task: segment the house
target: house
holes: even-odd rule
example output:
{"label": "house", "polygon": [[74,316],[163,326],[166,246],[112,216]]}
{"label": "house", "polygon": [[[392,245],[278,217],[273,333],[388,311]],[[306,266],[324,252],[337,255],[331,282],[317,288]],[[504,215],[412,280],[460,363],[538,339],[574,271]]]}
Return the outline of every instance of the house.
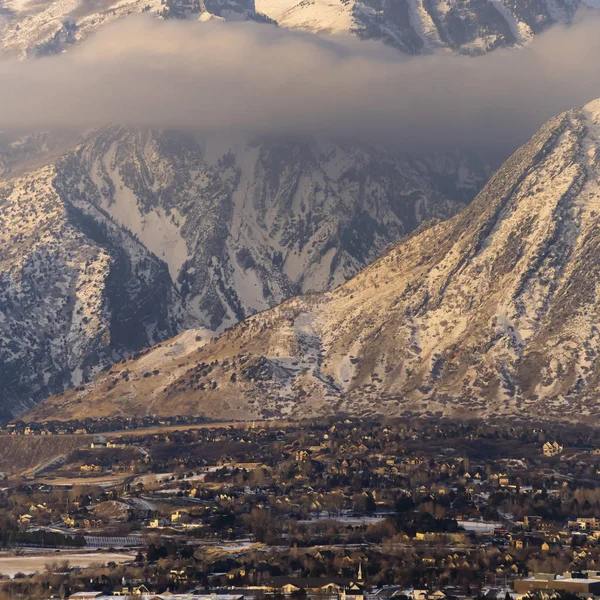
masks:
{"label": "house", "polygon": [[157,518],[150,520],[148,526],[150,528],[158,528],[163,527],[168,525],[168,520],[167,520],[163,518]]}
{"label": "house", "polygon": [[362,564],[362,560],[359,564],[356,582],[352,582],[346,587],[342,591],[340,596],[340,600],[361,600],[365,598],[365,588],[363,583]]}
{"label": "house", "polygon": [[185,518],[187,515],[186,513],[180,510],[177,510],[171,513],[171,515],[170,520],[171,518],[171,523],[174,524],[182,523]]}
{"label": "house", "polygon": [[539,529],[542,523],[542,517],[540,516],[528,515],[523,517],[524,527],[531,529]]}
{"label": "house", "polygon": [[102,467],[99,465],[92,464],[88,465],[89,464],[85,464],[81,465],[80,470],[85,473],[100,472],[102,471]]}
{"label": "house", "polygon": [[542,454],[547,457],[552,457],[561,454],[563,450],[563,446],[559,445],[556,441],[552,443],[546,442],[542,447]]}
{"label": "house", "polygon": [[28,525],[30,524],[32,519],[33,519],[32,515],[28,514],[24,514],[20,516],[18,520],[21,525]]}
{"label": "house", "polygon": [[64,525],[68,527],[74,527],[75,525],[75,520],[72,516],[68,515],[62,515],[61,519],[62,519]]}
{"label": "house", "polygon": [[287,597],[294,593],[303,590],[308,594],[315,596],[334,597],[337,599],[343,591],[345,585],[343,581],[321,578],[298,578],[276,577],[270,580],[268,584],[268,590],[275,593],[279,592]]}
{"label": "house", "polygon": [[[592,517],[593,518],[578,518],[575,523],[573,528],[579,529],[581,531],[596,531],[600,529],[600,520]],[[574,523],[569,520],[569,527]]]}
{"label": "house", "polygon": [[498,477],[498,482],[499,486],[504,487],[508,486],[510,482],[509,477],[507,474],[500,474]]}
{"label": "house", "polygon": [[364,585],[360,582],[353,582],[343,589],[340,596],[340,600],[354,600],[363,599],[365,596],[365,589]]}

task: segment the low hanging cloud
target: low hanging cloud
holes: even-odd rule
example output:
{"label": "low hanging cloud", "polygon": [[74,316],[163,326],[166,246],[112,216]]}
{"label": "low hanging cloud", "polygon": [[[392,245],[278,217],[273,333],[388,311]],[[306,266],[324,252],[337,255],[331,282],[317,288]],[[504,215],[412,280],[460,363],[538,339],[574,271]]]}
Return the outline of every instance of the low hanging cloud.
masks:
{"label": "low hanging cloud", "polygon": [[556,28],[539,37],[525,50],[499,50],[482,57],[470,58],[442,55],[407,58],[382,45],[345,38],[321,37],[250,23],[211,23],[165,22],[146,17],[132,17],[108,27],[65,55],[31,60],[0,62],[0,128],[92,127],[114,122],[139,125],[193,129],[201,133],[254,134],[309,134],[373,142],[393,142],[407,148],[432,149],[450,145],[502,151],[524,141],[550,116],[600,97],[600,18],[589,14],[569,28]]}

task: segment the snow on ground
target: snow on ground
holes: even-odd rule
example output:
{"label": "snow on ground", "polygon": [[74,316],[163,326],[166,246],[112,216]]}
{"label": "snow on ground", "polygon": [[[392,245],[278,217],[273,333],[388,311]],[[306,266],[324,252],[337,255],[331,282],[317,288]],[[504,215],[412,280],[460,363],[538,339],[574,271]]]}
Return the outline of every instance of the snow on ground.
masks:
{"label": "snow on ground", "polygon": [[9,555],[0,555],[0,574],[12,577],[18,573],[23,573],[27,575],[37,572],[45,571],[45,565],[57,561],[68,561],[70,566],[83,567],[88,567],[93,564],[104,564],[108,562],[123,563],[135,559],[133,555],[121,553],[94,553],[86,554],[82,553],[72,554],[61,552],[60,554],[29,556],[21,556],[17,557]]}
{"label": "snow on ground", "polygon": [[409,5],[410,11],[409,13],[412,26],[419,36],[428,50],[431,50],[443,48],[444,44],[440,37],[436,26],[432,18],[423,5],[423,0],[410,0]]}
{"label": "snow on ground", "polygon": [[19,13],[27,11],[32,0],[4,0],[4,6],[8,9],[13,12]]}
{"label": "snow on ground", "polygon": [[1,41],[0,46],[9,50],[16,49],[23,44],[24,39],[26,47],[44,42],[62,28],[62,21],[79,5],[79,0],[57,0],[40,5],[30,0],[5,0],[5,6],[16,14],[19,19],[18,26],[8,30]]}
{"label": "snow on ground", "polygon": [[297,522],[300,524],[304,524],[316,521],[334,521],[349,525],[357,525],[355,526],[376,524],[384,521],[388,516],[362,516],[338,515],[338,516],[326,514],[321,514],[317,516],[313,516],[308,520],[301,520]]}
{"label": "snow on ground", "polygon": [[[302,283],[302,290],[304,293],[308,291],[320,291],[329,288],[329,284],[332,262],[337,252],[336,248],[332,246],[325,254],[318,263],[314,263],[314,270],[309,266],[304,268],[305,274]],[[292,271],[293,263],[286,261],[286,273]]]}
{"label": "snow on ground", "polygon": [[355,365],[352,364],[352,358],[360,356],[360,352],[361,350],[359,341],[356,340],[346,355],[340,357],[338,363],[336,377],[341,386],[346,387],[352,382],[356,369]]}
{"label": "snow on ground", "polygon": [[491,0],[493,5],[507,22],[513,35],[519,44],[524,45],[530,42],[534,37],[533,33],[528,25],[518,20],[508,7],[504,4],[502,0]]}
{"label": "snow on ground", "polygon": [[170,215],[166,215],[165,211],[160,207],[151,210],[147,213],[142,213],[139,208],[138,200],[134,192],[123,183],[117,168],[110,174],[115,184],[114,202],[110,202],[104,199],[103,208],[120,224],[136,235],[145,246],[159,258],[167,263],[171,277],[175,282],[183,264],[189,257],[186,243],[181,233],[185,220],[176,209],[172,210]]}
{"label": "snow on ground", "polygon": [[252,540],[244,541],[241,540],[236,543],[226,544],[220,544],[213,546],[216,548],[227,551],[231,552],[244,551],[259,545],[255,542],[251,541]]}
{"label": "snow on ground", "polygon": [[240,172],[239,181],[232,195],[234,205],[227,248],[231,270],[232,285],[244,306],[252,312],[258,312],[270,308],[272,302],[265,297],[261,281],[253,267],[244,268],[237,262],[236,253],[240,248],[261,250],[275,245],[275,240],[270,239],[264,228],[259,224],[257,215],[253,202],[254,194],[253,185],[256,175],[256,166],[259,156],[259,147],[250,145],[247,140],[227,139],[218,139],[211,137],[200,140],[204,149],[204,157],[208,165],[216,166],[221,158],[231,152],[235,157],[235,166]]}
{"label": "snow on ground", "polygon": [[460,520],[457,521],[458,525],[468,531],[474,531],[480,533],[489,532],[493,532],[495,528],[503,527],[501,523],[480,521],[468,521]]}
{"label": "snow on ground", "polygon": [[352,13],[353,3],[344,4],[341,0],[313,0],[309,1],[285,0],[257,0],[256,5],[256,10],[276,20],[280,26],[302,29],[315,32],[330,33],[347,33],[356,25]]}
{"label": "snow on ground", "polygon": [[245,306],[255,313],[270,308],[271,304],[264,296],[262,283],[253,268],[242,269],[234,258],[233,263],[233,287],[238,295],[242,300]]}
{"label": "snow on ground", "polygon": [[256,166],[260,149],[243,144],[234,146],[231,150],[235,153],[236,161],[236,165],[240,170],[240,180],[232,196],[234,203],[234,211],[231,228],[232,236],[236,242],[240,242],[243,228],[247,228],[257,239],[262,241],[264,237],[264,232],[255,223],[256,215],[251,202],[248,201],[252,198],[251,190],[251,186],[254,181],[255,177]]}
{"label": "snow on ground", "polygon": [[170,360],[186,356],[204,345],[210,338],[214,336],[214,332],[203,329],[187,330],[178,336],[156,348],[136,361],[136,369],[139,371],[150,371],[163,365]]}
{"label": "snow on ground", "polygon": [[102,208],[119,224],[136,236],[150,251],[167,264],[172,280],[176,281],[182,266],[189,257],[187,245],[181,231],[185,223],[185,217],[176,209],[172,209],[168,215],[162,207],[154,207],[145,213],[140,210],[139,200],[134,191],[125,184],[119,171],[120,166],[115,164],[114,157],[117,145],[113,145],[101,161],[92,168],[90,173],[92,180],[100,191],[107,185],[104,177],[108,176],[114,186],[114,193],[112,197],[102,196]]}
{"label": "snow on ground", "polygon": [[[166,472],[168,473],[149,474],[137,476],[131,485],[136,485],[140,483],[144,484],[145,486],[151,484],[161,484],[167,482],[172,478],[176,478],[177,481],[179,481],[177,473],[172,472]],[[181,481],[203,481],[205,478],[207,473],[216,471],[219,467],[207,467],[203,472],[192,475],[185,475]]]}

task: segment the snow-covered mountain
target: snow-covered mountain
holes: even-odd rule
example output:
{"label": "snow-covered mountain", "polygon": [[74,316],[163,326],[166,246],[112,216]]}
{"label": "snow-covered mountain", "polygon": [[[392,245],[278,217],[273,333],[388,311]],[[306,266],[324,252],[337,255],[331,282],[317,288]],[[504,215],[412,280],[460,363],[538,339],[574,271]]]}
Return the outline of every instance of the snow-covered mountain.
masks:
{"label": "snow-covered mountain", "polygon": [[416,413],[455,415],[516,415],[577,420],[597,416],[600,410],[600,226],[600,105],[599,101],[554,118],[504,164],[474,201],[460,215],[409,236],[335,292],[298,297],[251,318],[192,353],[171,346],[178,367],[161,375],[162,366],[156,366],[155,376],[146,376],[143,360],[152,362],[156,353],[120,366],[85,388],[44,402],[33,415],[37,417],[110,414],[116,405],[125,406],[131,414],[188,413],[217,418],[303,417],[340,411],[356,415]]}
{"label": "snow-covered mountain", "polygon": [[381,40],[408,54],[418,54],[445,51],[451,51],[463,54],[481,54],[500,47],[525,45],[536,35],[557,23],[568,24],[581,4],[579,0],[332,0],[257,0],[257,9],[277,21],[282,26],[322,33],[353,33],[362,39]]}
{"label": "snow-covered mountain", "polygon": [[1,388],[0,415],[4,416],[22,411],[49,394],[70,384],[77,385],[97,369],[178,331],[179,298],[172,285],[165,265],[138,242],[93,207],[77,201],[65,202],[56,187],[57,170],[49,166],[0,183],[0,381]]}
{"label": "snow-covered mountain", "polygon": [[26,133],[4,132],[0,131],[0,179],[11,177],[28,172],[47,165],[75,146],[79,136],[72,132],[40,132]]}
{"label": "snow-covered mountain", "polygon": [[449,217],[473,197],[485,178],[484,169],[459,156],[413,158],[400,155],[380,147],[343,145],[309,139],[299,141],[265,140],[234,142],[203,140],[172,132],[112,127],[93,134],[59,163],[56,185],[64,199],[86,201],[129,232],[168,266],[172,281],[183,299],[186,325],[219,330],[301,292],[329,289],[345,281],[378,256],[387,245],[415,229],[423,220]]}
{"label": "snow-covered mountain", "polygon": [[110,363],[188,328],[198,328],[209,334],[304,291],[332,289],[379,255],[387,245],[413,230],[424,220],[449,217],[474,196],[486,173],[461,156],[409,158],[381,147],[343,145],[313,140],[264,140],[223,143],[173,132],[111,127],[88,135],[76,148],[47,165],[22,173],[24,165],[55,148],[43,135],[29,141],[29,151],[20,151],[27,137],[2,152],[10,176],[0,181],[0,224],[4,237],[0,254],[0,378],[2,406],[18,412],[51,393],[76,385]]}
{"label": "snow-covered mountain", "polygon": [[445,51],[466,54],[480,54],[499,47],[524,45],[533,37],[552,25],[569,23],[578,7],[582,4],[581,0],[105,0],[98,2],[84,2],[77,0],[0,0],[0,56],[30,57],[61,53],[107,24],[135,13],[146,13],[161,18],[248,20],[278,24],[283,27],[321,33],[353,34],[362,39],[380,40],[408,54],[418,54]]}
{"label": "snow-covered mountain", "polygon": [[271,23],[271,19],[257,12],[253,0],[103,0],[96,2],[87,2],[80,0],[0,0],[0,57],[16,57],[23,58],[45,56],[64,52],[73,44],[83,40],[104,26],[132,14],[146,13],[161,19],[170,18],[244,20]]}

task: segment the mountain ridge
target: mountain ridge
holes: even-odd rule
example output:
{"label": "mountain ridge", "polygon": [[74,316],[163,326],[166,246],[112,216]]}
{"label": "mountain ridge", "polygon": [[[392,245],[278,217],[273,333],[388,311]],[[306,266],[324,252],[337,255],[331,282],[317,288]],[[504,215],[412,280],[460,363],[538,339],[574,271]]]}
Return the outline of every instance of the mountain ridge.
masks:
{"label": "mountain ridge", "polygon": [[321,33],[351,33],[362,39],[382,41],[409,55],[443,52],[452,52],[468,55],[482,54],[501,47],[522,46],[552,25],[571,21],[580,3],[568,1],[525,3],[508,0],[496,0],[489,2],[470,0],[461,4],[444,0],[315,0],[311,2],[298,2],[294,0],[258,0],[257,5],[260,11],[274,19],[281,26]]}
{"label": "mountain ridge", "polygon": [[0,6],[0,56],[27,58],[61,54],[109,24],[132,14],[148,14],[163,19],[254,21],[317,33],[349,35],[368,40],[380,41],[410,55],[450,52],[469,55],[479,55],[501,47],[517,47],[526,45],[536,36],[554,25],[570,23],[579,7],[585,5],[579,0],[537,0],[533,2],[518,0],[468,0],[460,3],[449,0],[313,0],[309,2],[293,0],[198,0],[105,0],[88,7],[77,0],[46,0],[34,3],[30,0],[5,0],[4,7]]}
{"label": "mountain ridge", "polygon": [[[135,414],[178,412],[205,415],[208,418],[292,418],[340,413],[363,415],[411,413],[457,416],[471,414],[552,415],[561,419],[586,419],[599,413],[600,333],[597,327],[600,268],[595,257],[600,244],[596,225],[600,210],[600,100],[552,119],[500,168],[477,198],[460,215],[408,237],[335,291],[292,298],[272,310],[251,317],[194,352],[179,358],[183,371],[172,377],[138,379],[135,363],[119,367],[113,374],[97,380],[83,392],[70,392],[41,404],[30,418],[76,417],[83,410],[88,415],[107,415],[116,400]],[[119,368],[133,373],[127,385],[116,381]]]}
{"label": "mountain ridge", "polygon": [[[1,414],[8,416],[25,411],[42,398],[87,381],[105,367],[192,327],[201,339],[303,291],[329,289],[352,276],[395,239],[417,227],[422,220],[452,215],[474,194],[485,174],[460,155],[409,157],[381,148],[304,140],[243,140],[236,144],[217,143],[176,132],[113,126],[91,133],[64,155],[62,139],[55,145],[45,136],[13,141],[5,155],[7,174],[0,182],[1,221],[6,247],[0,254],[0,297],[4,340],[0,347]],[[44,157],[43,146],[52,158],[45,167],[36,166]]]}

